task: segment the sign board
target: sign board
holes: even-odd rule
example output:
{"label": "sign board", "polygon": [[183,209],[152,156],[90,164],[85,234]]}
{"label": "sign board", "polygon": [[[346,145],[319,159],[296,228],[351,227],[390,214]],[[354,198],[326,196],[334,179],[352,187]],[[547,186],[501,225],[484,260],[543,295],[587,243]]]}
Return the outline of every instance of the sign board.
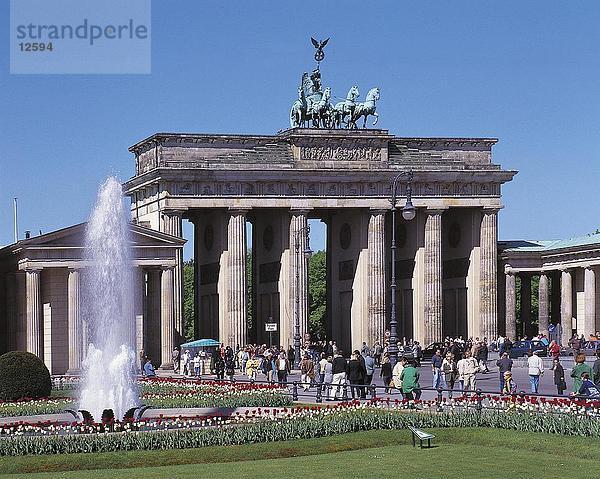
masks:
{"label": "sign board", "polygon": [[277,330],[277,323],[265,323],[265,331],[268,332],[276,332]]}

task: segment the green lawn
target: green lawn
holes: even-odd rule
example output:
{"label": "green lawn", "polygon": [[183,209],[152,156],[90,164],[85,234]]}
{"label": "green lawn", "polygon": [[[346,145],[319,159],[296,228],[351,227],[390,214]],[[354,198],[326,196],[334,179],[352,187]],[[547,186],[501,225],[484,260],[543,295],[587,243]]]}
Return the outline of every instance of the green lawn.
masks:
{"label": "green lawn", "polygon": [[[422,450],[411,447],[409,431],[371,431],[316,439],[185,450],[151,451],[6,458],[0,458],[0,472],[2,477],[91,478],[106,478],[125,477],[133,479],[208,477],[212,478],[253,477],[289,477],[292,470],[294,477],[361,478],[367,477],[458,478],[512,478],[542,478],[546,479],[571,477],[597,479],[600,475],[597,459],[600,455],[600,443],[594,439],[491,429],[439,429],[430,431],[438,436],[433,442],[436,447]],[[44,473],[23,474],[36,471],[49,471]]]}

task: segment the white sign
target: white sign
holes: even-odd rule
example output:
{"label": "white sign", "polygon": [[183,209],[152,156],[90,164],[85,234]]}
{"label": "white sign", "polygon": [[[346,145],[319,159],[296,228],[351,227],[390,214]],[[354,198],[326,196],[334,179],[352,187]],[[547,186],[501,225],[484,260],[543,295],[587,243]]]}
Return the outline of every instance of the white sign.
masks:
{"label": "white sign", "polygon": [[265,323],[265,331],[268,332],[276,332],[277,330],[277,323]]}

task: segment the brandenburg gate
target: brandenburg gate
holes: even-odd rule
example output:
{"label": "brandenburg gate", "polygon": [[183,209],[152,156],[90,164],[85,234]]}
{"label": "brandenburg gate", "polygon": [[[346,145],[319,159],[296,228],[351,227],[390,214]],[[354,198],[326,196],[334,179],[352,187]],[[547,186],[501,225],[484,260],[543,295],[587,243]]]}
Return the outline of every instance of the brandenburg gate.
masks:
{"label": "brandenburg gate", "polygon": [[[396,216],[396,297],[399,337],[413,338],[427,344],[450,335],[494,337],[506,327],[498,316],[497,271],[497,222],[501,204],[501,186],[516,174],[492,163],[492,147],[498,140],[490,138],[408,138],[396,136],[383,129],[357,129],[351,112],[347,128],[334,128],[333,115],[329,124],[307,116],[304,89],[300,89],[299,111],[292,109],[291,128],[274,135],[231,135],[156,133],[129,148],[135,156],[135,175],[123,186],[130,197],[133,222],[181,238],[183,219],[194,223],[196,337],[211,337],[233,346],[266,341],[265,322],[278,323],[279,345],[292,345],[296,312],[302,336],[308,329],[308,260],[301,253],[306,248],[308,219],[319,219],[327,225],[327,335],[347,351],[365,342],[382,341],[389,322],[390,303],[391,239],[390,197],[392,180],[402,171],[413,171],[412,199],[417,215],[411,222]],[[174,276],[174,326],[177,333],[183,334],[182,254],[179,250]],[[398,207],[405,201],[407,183],[399,183]],[[251,262],[247,262],[248,240],[252,246]],[[252,238],[247,238],[247,222],[252,223]],[[320,82],[312,89],[320,94]],[[252,298],[247,297],[251,281]]]}

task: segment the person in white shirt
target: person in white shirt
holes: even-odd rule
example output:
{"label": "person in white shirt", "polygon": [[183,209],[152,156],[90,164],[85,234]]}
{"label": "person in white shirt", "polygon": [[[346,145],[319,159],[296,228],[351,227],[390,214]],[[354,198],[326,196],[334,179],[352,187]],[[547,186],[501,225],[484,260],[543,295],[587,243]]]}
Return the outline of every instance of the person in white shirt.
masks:
{"label": "person in white shirt", "polygon": [[476,374],[479,370],[479,365],[477,360],[472,355],[471,351],[466,351],[463,359],[459,360],[457,364],[458,375],[463,391],[469,390],[474,392],[476,389]]}
{"label": "person in white shirt", "polygon": [[402,381],[400,378],[407,362],[405,357],[399,357],[397,362],[392,371],[392,380],[395,387],[397,389],[402,393]]}
{"label": "person in white shirt", "polygon": [[531,390],[531,394],[538,394],[540,376],[543,374],[544,370],[543,363],[542,359],[538,356],[538,352],[534,351],[533,353],[529,353],[528,364],[528,372],[530,380]]}

